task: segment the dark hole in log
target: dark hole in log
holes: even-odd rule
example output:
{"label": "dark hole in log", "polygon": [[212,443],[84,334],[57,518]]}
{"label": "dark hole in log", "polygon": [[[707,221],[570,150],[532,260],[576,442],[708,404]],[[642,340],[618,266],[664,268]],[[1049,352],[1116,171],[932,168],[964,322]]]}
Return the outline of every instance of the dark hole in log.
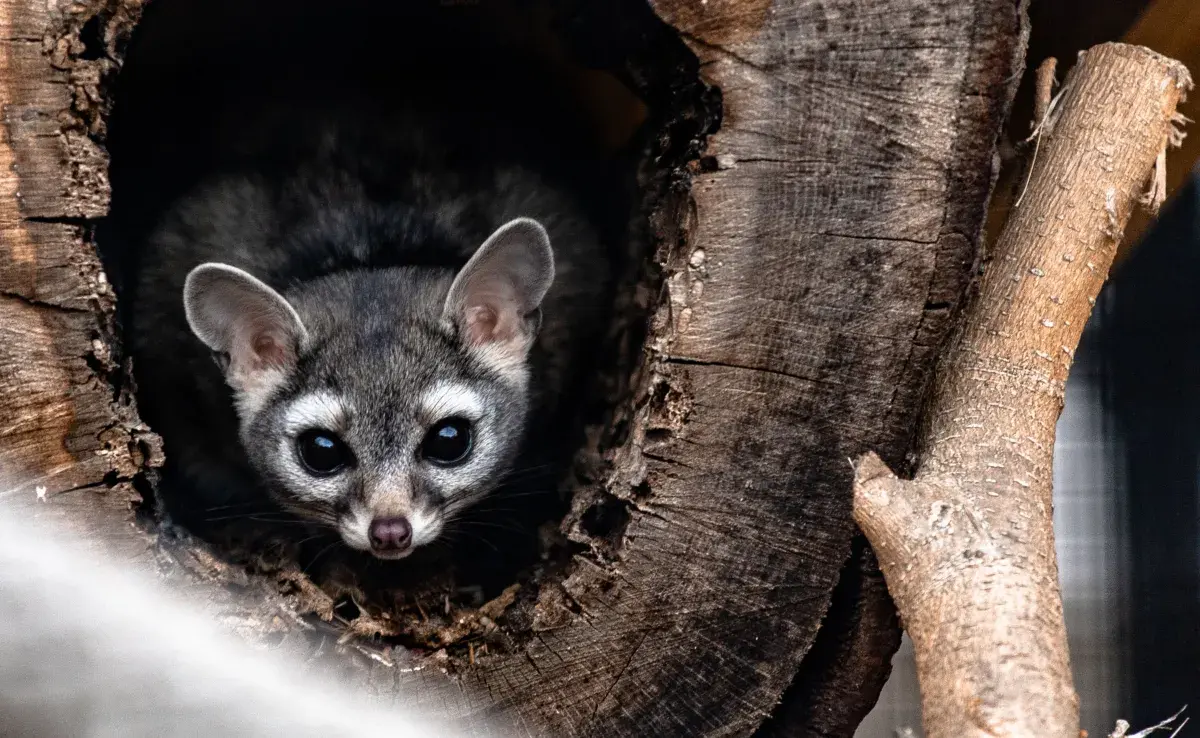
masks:
{"label": "dark hole in log", "polygon": [[105,29],[105,17],[101,14],[97,14],[89,19],[80,30],[79,37],[83,44],[83,49],[78,57],[84,60],[96,60],[104,58],[106,54]]}
{"label": "dark hole in log", "polygon": [[348,596],[343,596],[337,600],[333,606],[333,612],[339,617],[347,622],[355,620],[361,615],[361,608]]}
{"label": "dark hole in log", "polygon": [[[479,112],[503,109],[536,131],[537,145],[525,151],[542,171],[579,195],[610,249],[615,268],[613,325],[598,348],[588,378],[573,391],[584,399],[567,432],[553,428],[541,442],[579,451],[557,494],[546,495],[518,514],[484,501],[473,515],[485,517],[478,540],[458,541],[456,551],[424,550],[397,566],[345,550],[334,532],[296,534],[269,504],[248,505],[198,517],[182,511],[168,477],[148,496],[241,569],[274,577],[291,597],[307,591],[297,581],[311,579],[328,598],[324,619],[361,625],[360,631],[405,646],[466,657],[469,644],[504,650],[528,635],[539,584],[556,578],[572,555],[618,557],[630,509],[603,491],[606,451],[627,442],[648,313],[658,302],[662,276],[652,252],[679,246],[689,177],[705,137],[719,122],[718,94],[699,82],[696,59],[642,0],[419,2],[410,3],[210,0],[159,0],[147,7],[115,86],[115,108],[108,125],[113,210],[96,235],[101,257],[119,295],[119,321],[127,326],[139,248],[172,201],[210,176],[237,166],[239,153],[225,145],[240,106],[278,99],[303,123],[303,109],[345,97],[377,103],[412,98],[456,112],[456,136],[484,135],[490,119]],[[82,31],[86,54],[103,53],[103,22],[96,17]],[[154,427],[157,408],[140,396],[142,416]],[[669,441],[670,429],[651,427],[647,441]],[[579,541],[580,532],[595,539],[590,546]],[[572,506],[573,493],[591,502]]]}
{"label": "dark hole in log", "polygon": [[581,527],[585,532],[594,537],[606,540],[612,547],[617,548],[630,519],[630,514],[626,505],[619,500],[608,498],[603,498],[585,511],[581,519]]}

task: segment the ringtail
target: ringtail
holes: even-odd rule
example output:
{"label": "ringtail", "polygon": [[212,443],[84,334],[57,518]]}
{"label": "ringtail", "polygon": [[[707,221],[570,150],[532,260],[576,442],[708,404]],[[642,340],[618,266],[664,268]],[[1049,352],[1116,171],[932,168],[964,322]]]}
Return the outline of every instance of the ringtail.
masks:
{"label": "ringtail", "polygon": [[345,545],[383,559],[400,559],[440,538],[462,513],[528,469],[553,466],[548,449],[563,441],[580,378],[588,371],[609,301],[610,265],[593,218],[576,193],[491,144],[464,146],[435,115],[409,111],[384,117],[306,111],[263,116],[232,143],[239,155],[170,204],[141,248],[128,315],[134,371],[143,416],[164,438],[165,478],[180,509],[220,510],[263,491],[290,513],[336,530]]}

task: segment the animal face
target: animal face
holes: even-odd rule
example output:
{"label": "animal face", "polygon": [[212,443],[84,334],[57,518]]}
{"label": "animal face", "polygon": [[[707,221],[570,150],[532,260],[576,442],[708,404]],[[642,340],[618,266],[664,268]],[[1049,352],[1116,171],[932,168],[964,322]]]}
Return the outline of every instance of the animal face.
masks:
{"label": "animal face", "polygon": [[401,558],[436,539],[453,517],[494,489],[518,455],[529,407],[527,358],[540,322],[540,304],[553,279],[553,260],[545,230],[533,220],[519,219],[497,230],[458,273],[427,268],[345,271],[305,283],[281,295],[246,272],[224,265],[204,264],[190,273],[183,294],[191,330],[217,354],[233,391],[240,422],[240,439],[252,464],[281,504],[299,514],[335,527],[349,546],[389,559]]}

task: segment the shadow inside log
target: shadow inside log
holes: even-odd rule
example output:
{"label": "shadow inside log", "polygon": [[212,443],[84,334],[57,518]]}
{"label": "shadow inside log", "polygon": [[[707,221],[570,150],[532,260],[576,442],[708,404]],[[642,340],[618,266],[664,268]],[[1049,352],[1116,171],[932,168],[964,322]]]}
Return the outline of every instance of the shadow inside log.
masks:
{"label": "shadow inside log", "polygon": [[[616,267],[610,289],[611,325],[569,394],[579,402],[532,438],[549,459],[569,461],[514,470],[516,494],[493,496],[473,509],[455,534],[396,565],[347,549],[334,531],[299,526],[263,497],[239,498],[222,506],[192,504],[174,481],[172,437],[164,438],[166,462],[161,480],[142,491],[155,505],[142,511],[148,525],[168,524],[206,541],[234,570],[267,575],[318,619],[407,648],[473,661],[476,649],[511,650],[529,634],[540,582],[556,579],[572,556],[613,557],[620,550],[626,503],[603,492],[613,449],[626,442],[649,313],[657,305],[660,286],[648,218],[678,219],[687,196],[687,170],[720,117],[717,96],[698,79],[695,57],[643,2],[602,0],[547,4],[521,1],[376,3],[359,0],[344,3],[219,0],[159,0],[146,8],[112,92],[116,103],[106,129],[113,207],[97,231],[98,250],[118,295],[118,322],[128,330],[144,245],[172,203],[216,175],[253,169],[286,170],[299,154],[271,140],[249,138],[242,121],[256,113],[271,115],[283,141],[330,109],[353,110],[370,117],[398,109],[436,110],[461,148],[452,152],[469,169],[472,153],[502,144],[514,157],[583,202]],[[138,410],[153,430],[166,410],[140,387]]]}

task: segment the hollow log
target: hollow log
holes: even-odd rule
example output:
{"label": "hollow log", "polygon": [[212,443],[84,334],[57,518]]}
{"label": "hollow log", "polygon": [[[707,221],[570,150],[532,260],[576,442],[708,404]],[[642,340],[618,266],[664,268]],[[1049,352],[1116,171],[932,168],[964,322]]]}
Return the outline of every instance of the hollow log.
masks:
{"label": "hollow log", "polygon": [[0,160],[0,500],[31,515],[60,518],[85,539],[175,582],[247,638],[303,651],[386,701],[433,705],[449,716],[496,721],[524,735],[849,735],[879,694],[898,635],[871,553],[854,539],[849,458],[874,448],[895,468],[904,468],[935,359],[949,332],[974,270],[978,237],[995,170],[995,143],[1023,62],[1023,7],[1012,0],[825,0],[740,0],[568,3],[571,34],[590,34],[602,63],[621,68],[657,114],[662,133],[650,160],[682,159],[657,180],[644,182],[646,217],[656,248],[649,336],[629,409],[630,429],[603,487],[579,492],[565,532],[586,541],[576,522],[593,506],[615,509],[622,524],[537,591],[535,636],[510,653],[486,655],[451,681],[427,661],[419,665],[352,639],[317,658],[305,612],[320,595],[302,581],[287,588],[244,574],[186,537],[158,528],[137,501],[153,491],[160,445],[137,416],[114,322],[115,299],[94,252],[95,230],[109,203],[104,127],[125,43],[141,15],[138,0],[3,0],[0,5],[0,84],[6,102]]}

